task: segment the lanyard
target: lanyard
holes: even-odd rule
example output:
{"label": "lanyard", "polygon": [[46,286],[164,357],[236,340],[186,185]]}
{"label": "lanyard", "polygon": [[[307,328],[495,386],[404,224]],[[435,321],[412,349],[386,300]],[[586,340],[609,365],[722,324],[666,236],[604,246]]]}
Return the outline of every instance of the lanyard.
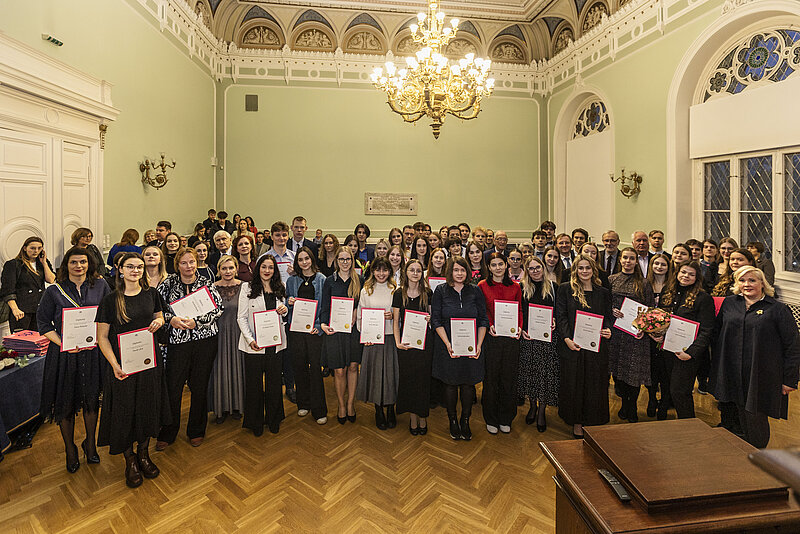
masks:
{"label": "lanyard", "polygon": [[77,308],[81,306],[72,298],[68,295],[60,284],[61,283],[57,283],[56,286],[60,292],[69,302],[73,304],[73,306]]}

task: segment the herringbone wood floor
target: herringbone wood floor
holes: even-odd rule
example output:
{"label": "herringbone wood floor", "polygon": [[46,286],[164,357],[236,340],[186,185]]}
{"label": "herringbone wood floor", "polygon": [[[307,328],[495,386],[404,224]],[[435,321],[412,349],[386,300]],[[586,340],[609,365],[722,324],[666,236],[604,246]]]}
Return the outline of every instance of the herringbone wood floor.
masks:
{"label": "herringbone wood floor", "polygon": [[[541,434],[523,421],[528,406],[521,408],[510,435],[489,436],[483,425],[479,405],[474,411],[471,426],[475,435],[471,442],[454,442],[449,438],[444,408],[432,411],[427,436],[413,437],[407,432],[408,418],[402,415],[396,429],[381,432],[374,427],[374,410],[359,402],[357,423],[340,426],[335,419],[336,400],[331,379],[325,379],[332,419],[321,427],[310,417],[298,418],[295,405],[285,402],[287,417],[278,435],[255,437],[230,418],[220,426],[210,422],[205,444],[194,450],[183,437],[165,452],[151,454],[163,474],[132,491],[124,485],[122,459],[101,451],[101,464],[88,466],[84,461],[76,475],[65,471],[63,447],[56,425],[44,425],[37,435],[32,449],[11,453],[0,464],[0,532],[259,532],[553,532],[555,505],[552,468],[542,456],[537,442],[571,438],[571,429],[558,419],[555,409],[548,409],[548,430]],[[772,447],[796,446],[800,428],[800,409],[795,398],[791,421],[772,422]],[[719,421],[712,397],[696,395],[699,417],[713,425]],[[617,424],[618,399],[612,394],[612,424]],[[640,397],[640,416],[642,420],[646,402],[646,392]]]}

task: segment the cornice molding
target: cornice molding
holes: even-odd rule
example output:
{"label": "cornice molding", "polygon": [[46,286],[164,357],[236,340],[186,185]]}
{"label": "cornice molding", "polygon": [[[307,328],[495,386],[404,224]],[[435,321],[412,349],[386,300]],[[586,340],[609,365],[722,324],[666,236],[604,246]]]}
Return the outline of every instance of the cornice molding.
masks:
{"label": "cornice molding", "polygon": [[[279,50],[241,48],[216,38],[185,0],[127,0],[154,17],[162,32],[166,32],[184,48],[189,56],[204,65],[216,80],[255,83],[334,87],[372,87],[369,76],[373,69],[395,58],[390,50],[385,56],[344,53],[339,47],[335,52],[312,52],[293,50],[286,46]],[[496,96],[529,98],[539,95],[546,96],[574,82],[580,84],[585,73],[634,50],[632,45],[655,34],[664,34],[666,27],[675,24],[687,14],[717,0],[633,0],[617,10],[552,58],[524,64],[493,63],[492,72],[496,80],[495,92]],[[760,0],[726,0],[730,3],[755,2]],[[529,7],[538,4],[537,0],[520,3]],[[394,3],[381,1],[373,4],[380,5]]]}

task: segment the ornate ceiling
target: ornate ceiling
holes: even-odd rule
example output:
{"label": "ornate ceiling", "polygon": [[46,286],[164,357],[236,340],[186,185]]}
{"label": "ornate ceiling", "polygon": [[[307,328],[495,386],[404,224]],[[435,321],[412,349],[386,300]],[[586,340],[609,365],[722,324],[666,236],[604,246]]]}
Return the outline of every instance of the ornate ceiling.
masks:
{"label": "ornate ceiling", "polygon": [[[390,51],[397,55],[408,55],[415,50],[407,25],[416,20],[415,14],[428,8],[425,0],[326,0],[322,1],[300,0],[186,0],[216,37],[239,48],[276,49],[287,47],[293,50],[332,52],[340,49],[346,53],[383,55]],[[448,47],[446,54],[455,57],[471,52],[498,62],[525,64],[552,57],[631,0],[444,0],[440,9],[449,16],[461,18],[458,37]]]}

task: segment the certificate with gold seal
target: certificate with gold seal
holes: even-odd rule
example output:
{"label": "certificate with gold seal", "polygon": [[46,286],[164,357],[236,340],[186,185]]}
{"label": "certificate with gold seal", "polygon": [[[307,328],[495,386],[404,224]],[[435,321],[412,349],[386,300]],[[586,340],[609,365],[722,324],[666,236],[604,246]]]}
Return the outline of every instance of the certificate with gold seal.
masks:
{"label": "certificate with gold seal", "polygon": [[451,318],[451,345],[453,352],[453,356],[459,357],[464,356],[471,357],[475,357],[477,353],[476,334],[477,334],[476,323],[476,319],[464,318]]}
{"label": "certificate with gold seal", "polygon": [[292,321],[290,327],[290,332],[297,332],[310,333],[313,329],[316,318],[317,304],[316,300],[296,298],[292,308]]}
{"label": "certificate with gold seal", "polygon": [[497,336],[510,337],[518,337],[521,329],[519,325],[519,303],[515,301],[494,300],[494,320],[495,332]]}
{"label": "certificate with gold seal", "polygon": [[121,367],[124,373],[128,375],[134,374],[157,366],[154,337],[152,333],[146,328],[124,333],[118,335],[118,341],[120,356]]}
{"label": "certificate with gold seal", "polygon": [[97,314],[98,306],[87,306],[83,307],[63,308],[62,313],[62,321],[61,350],[65,352],[76,349],[91,349],[97,345],[97,339],[95,318]]}
{"label": "certificate with gold seal", "polygon": [[280,345],[282,341],[281,330],[281,320],[277,310],[267,310],[253,313],[253,319],[255,338],[256,343],[261,349],[274,346]]}
{"label": "certificate with gold seal", "polygon": [[531,339],[547,342],[552,342],[552,336],[553,330],[552,326],[553,318],[553,309],[552,307],[533,304],[529,304],[528,321],[528,334]]}
{"label": "certificate with gold seal", "polygon": [[385,315],[386,310],[382,308],[361,308],[361,320],[360,343],[384,344],[385,340]]}
{"label": "certificate with gold seal", "polygon": [[350,333],[352,329],[354,302],[353,298],[331,296],[330,319],[329,326],[336,332]]}
{"label": "certificate with gold seal", "polygon": [[406,344],[413,349],[424,350],[425,346],[426,336],[428,329],[427,313],[410,310],[405,310],[403,325],[403,329],[401,337],[401,343]]}

